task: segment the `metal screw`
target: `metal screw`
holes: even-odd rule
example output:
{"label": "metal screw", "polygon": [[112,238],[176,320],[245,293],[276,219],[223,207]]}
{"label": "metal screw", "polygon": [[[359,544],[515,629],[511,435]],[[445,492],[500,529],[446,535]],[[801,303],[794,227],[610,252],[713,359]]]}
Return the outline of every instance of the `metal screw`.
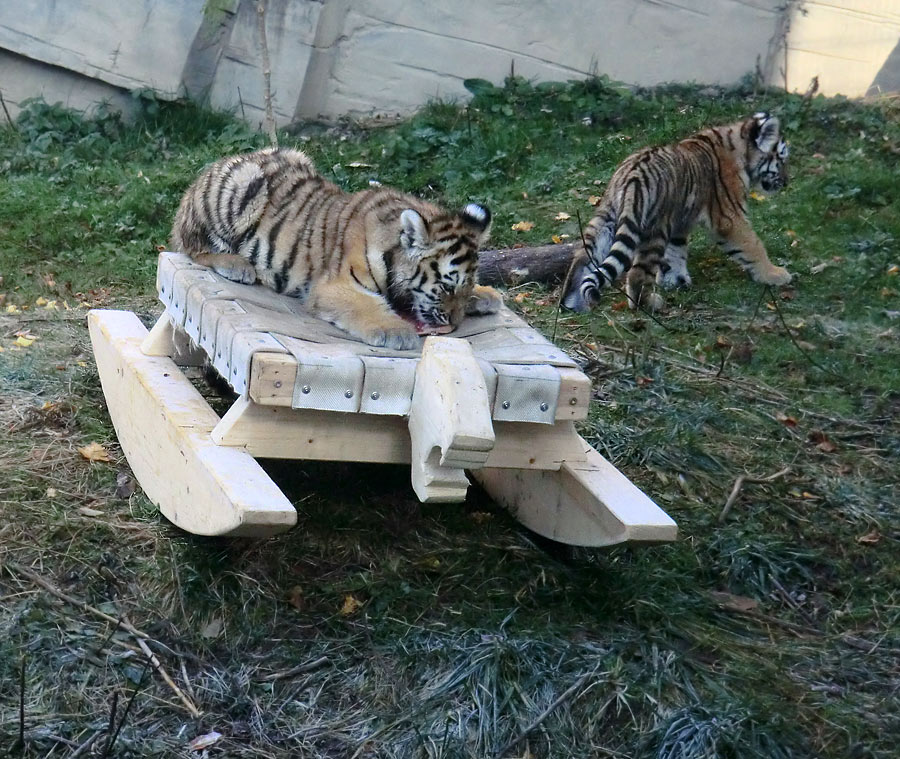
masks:
{"label": "metal screw", "polygon": [[301,391],[304,394],[309,394],[311,390],[311,389],[309,385],[306,385],[302,386]]}
{"label": "metal screw", "polygon": [[377,391],[373,391],[370,396],[372,400],[378,400],[381,394]]}
{"label": "metal screw", "polygon": [[569,404],[573,406],[577,405],[578,401],[577,398],[574,397],[570,399]]}
{"label": "metal screw", "polygon": [[349,399],[353,397],[353,393],[351,390],[347,390],[346,392],[345,390],[344,396]]}
{"label": "metal screw", "polygon": [[279,380],[274,383],[275,388],[281,388],[282,386],[282,381]]}
{"label": "metal screw", "polygon": [[188,322],[191,323],[192,323],[192,316],[189,315],[188,318]]}
{"label": "metal screw", "polygon": [[543,401],[540,405],[540,409],[543,413],[547,411],[549,407],[547,403]]}
{"label": "metal screw", "polygon": [[503,409],[509,409],[511,404],[510,405],[510,401],[506,400],[508,401],[503,401],[502,404],[501,403]]}

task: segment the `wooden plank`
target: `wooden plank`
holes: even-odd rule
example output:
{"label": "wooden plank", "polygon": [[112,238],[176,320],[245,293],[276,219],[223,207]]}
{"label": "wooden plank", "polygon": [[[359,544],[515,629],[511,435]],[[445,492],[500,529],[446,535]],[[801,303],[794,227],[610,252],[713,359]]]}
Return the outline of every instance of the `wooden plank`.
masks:
{"label": "wooden plank", "polygon": [[662,542],[676,540],[677,527],[674,521],[609,462],[582,440],[586,459],[583,463],[564,463],[558,472],[491,468],[483,468],[472,472],[473,476],[497,502],[508,508],[515,517],[531,530],[557,541],[575,545],[604,546],[625,542]]}
{"label": "wooden plank", "polygon": [[194,534],[215,535],[266,536],[285,531],[296,523],[296,511],[254,459],[244,451],[216,446],[209,435],[220,420],[170,358],[145,355],[140,348],[148,333],[133,312],[97,310],[89,312],[89,329],[101,383],[120,444],[137,479],[149,499],[176,525]]}
{"label": "wooden plank", "polygon": [[[411,460],[409,431],[406,420],[401,417],[358,414],[349,419],[345,413],[258,405],[245,397],[237,400],[212,432],[212,438],[217,444],[240,447],[255,457],[399,464],[409,464]],[[578,463],[586,460],[583,448],[572,423],[563,422],[553,426],[508,422],[494,423],[495,443],[484,465],[497,468],[559,469],[563,462]]]}
{"label": "wooden plank", "polygon": [[[256,353],[252,358],[250,377],[248,388],[249,395],[258,404],[291,408],[297,372],[297,362],[293,357],[275,355],[271,353]],[[556,406],[555,421],[578,421],[587,417],[591,394],[590,379],[577,369],[557,367],[560,378],[560,394]],[[496,372],[488,362],[479,359],[478,363],[485,380],[489,399],[494,399],[498,382]]]}
{"label": "wooden plank", "polygon": [[158,319],[142,343],[141,349],[144,354],[150,356],[161,356],[170,357],[178,366],[202,366],[207,357],[205,352],[192,342],[188,335],[182,329],[175,326],[168,311],[164,311]]}
{"label": "wooden plank", "polygon": [[495,437],[491,422],[490,404],[484,379],[470,345],[459,339],[432,336],[427,338],[417,368],[408,425],[411,439],[411,470],[413,487],[421,502],[451,502],[465,500],[468,482],[462,470],[483,465],[494,445]]}

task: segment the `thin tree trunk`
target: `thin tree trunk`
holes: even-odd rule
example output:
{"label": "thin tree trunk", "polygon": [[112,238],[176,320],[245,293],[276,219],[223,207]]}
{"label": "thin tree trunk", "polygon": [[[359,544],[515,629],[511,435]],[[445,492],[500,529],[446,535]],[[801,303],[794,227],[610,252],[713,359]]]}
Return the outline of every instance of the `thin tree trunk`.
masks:
{"label": "thin tree trunk", "polygon": [[530,281],[553,285],[562,282],[566,275],[573,254],[574,244],[566,243],[532,247],[528,247],[482,251],[479,255],[478,279],[480,283],[487,285],[508,286]]}
{"label": "thin tree trunk", "polygon": [[262,56],[264,96],[266,120],[266,131],[272,146],[278,148],[278,141],[273,111],[271,89],[271,71],[265,24],[266,6],[265,0],[258,0],[256,8],[261,52]]}

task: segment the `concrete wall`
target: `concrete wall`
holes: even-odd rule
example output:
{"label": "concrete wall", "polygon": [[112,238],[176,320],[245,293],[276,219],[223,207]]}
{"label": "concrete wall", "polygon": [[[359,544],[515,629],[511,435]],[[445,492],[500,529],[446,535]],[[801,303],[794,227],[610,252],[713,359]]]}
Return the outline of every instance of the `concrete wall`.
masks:
{"label": "concrete wall", "polygon": [[[465,99],[464,79],[475,76],[499,83],[511,72],[536,80],[566,80],[600,73],[631,84],[649,85],[670,81],[733,83],[759,65],[771,80],[804,91],[813,73],[819,73],[821,91],[860,95],[876,84],[884,90],[900,90],[900,50],[892,55],[900,37],[900,4],[895,0],[570,0],[454,0],[268,0],[266,27],[272,67],[273,108],[279,125],[301,118],[407,113],[433,98]],[[264,106],[255,0],[9,0],[0,3],[0,90],[13,115],[22,99],[38,95],[82,110],[105,98],[125,108],[128,89],[153,89],[161,99],[187,96],[233,111],[255,125],[263,121]]]}

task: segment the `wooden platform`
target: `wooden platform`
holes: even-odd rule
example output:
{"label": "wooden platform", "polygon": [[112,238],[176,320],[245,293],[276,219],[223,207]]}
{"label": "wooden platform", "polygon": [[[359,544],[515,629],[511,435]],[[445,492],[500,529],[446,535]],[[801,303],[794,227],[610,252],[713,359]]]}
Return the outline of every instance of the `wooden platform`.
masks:
{"label": "wooden platform", "polygon": [[[92,311],[88,320],[103,389],[122,447],[145,492],[175,524],[198,534],[267,535],[289,528],[297,518],[292,506],[257,464],[254,457],[409,463],[413,488],[422,502],[453,502],[465,499],[469,471],[489,493],[531,529],[553,539],[581,545],[606,545],[626,541],[668,541],[677,536],[674,522],[575,433],[574,422],[587,417],[591,383],[567,355],[506,308],[493,316],[468,318],[452,336],[423,338],[420,351],[394,351],[359,343],[340,330],[305,313],[299,302],[260,287],[232,283],[177,253],[160,254],[157,285],[165,311],[149,334],[131,312]],[[182,373],[180,366],[201,364],[207,357],[240,397],[220,420]]]}

